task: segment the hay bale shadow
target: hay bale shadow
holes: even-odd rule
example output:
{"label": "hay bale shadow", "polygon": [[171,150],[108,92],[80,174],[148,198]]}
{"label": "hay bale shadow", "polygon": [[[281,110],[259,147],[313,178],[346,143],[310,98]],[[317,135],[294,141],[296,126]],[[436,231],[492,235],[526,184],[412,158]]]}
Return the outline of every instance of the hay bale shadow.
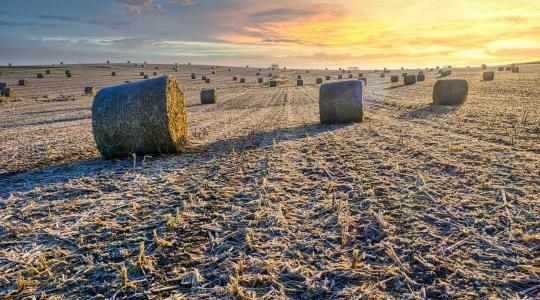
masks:
{"label": "hay bale shadow", "polygon": [[387,87],[383,89],[388,90],[399,88],[404,87],[406,86],[403,84],[398,84],[400,85],[395,85],[388,87]]}
{"label": "hay bale shadow", "polygon": [[412,110],[406,113],[406,117],[420,119],[425,119],[435,117],[439,117],[445,115],[454,113],[460,109],[460,106],[455,106],[437,105],[429,104]]}

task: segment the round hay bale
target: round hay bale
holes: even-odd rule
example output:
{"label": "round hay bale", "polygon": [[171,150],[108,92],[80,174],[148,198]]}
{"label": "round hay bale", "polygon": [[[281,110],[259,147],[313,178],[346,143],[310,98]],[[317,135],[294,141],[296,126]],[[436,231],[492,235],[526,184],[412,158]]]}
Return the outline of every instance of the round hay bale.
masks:
{"label": "round hay bale", "polygon": [[447,71],[447,75],[452,75],[452,70],[447,70],[446,73]]}
{"label": "round hay bale", "polygon": [[444,70],[443,69],[440,73],[441,77],[447,77],[449,75],[448,71]]}
{"label": "round hay bale", "polygon": [[45,69],[45,74],[49,75],[51,72],[48,68],[46,71]]}
{"label": "round hay bale", "polygon": [[350,80],[340,82],[328,83],[321,85],[319,96],[319,104],[320,120],[322,124],[361,122],[364,120],[364,110],[363,95],[364,91],[363,84],[360,80]]}
{"label": "round hay bale", "polygon": [[[60,65],[63,65],[65,63],[61,62],[60,61]],[[10,63],[10,65],[11,65],[11,64]]]}
{"label": "round hay bale", "polygon": [[14,90],[13,88],[8,87],[4,87],[2,88],[1,89],[0,94],[5,97],[13,97],[15,95]]}
{"label": "round hay bale", "polygon": [[212,74],[216,74],[216,72],[214,71],[212,71]]}
{"label": "round hay bale", "polygon": [[144,75],[143,78],[143,79],[147,79],[150,77],[148,75]]}
{"label": "round hay bale", "polygon": [[240,78],[240,83],[245,83],[245,78]]}
{"label": "round hay bale", "polygon": [[205,83],[210,83],[210,81],[211,83],[210,78],[206,78],[205,81]]}
{"label": "round hay bale", "polygon": [[326,76],[325,79],[328,80],[326,81],[331,80],[331,76]]}
{"label": "round hay bale", "polygon": [[0,89],[8,87],[8,84],[5,82],[0,82]]}
{"label": "round hay bale", "polygon": [[188,65],[191,65],[191,62],[188,62]]}
{"label": "round hay bale", "polygon": [[230,72],[233,70],[230,68],[227,70]]}
{"label": "round hay bale", "polygon": [[201,104],[212,104],[216,103],[216,94],[215,89],[211,88],[205,88],[207,89],[202,89],[200,95],[201,100]]}
{"label": "round hay bale", "polygon": [[504,71],[504,67],[499,67],[498,69],[499,73],[500,71]]}
{"label": "round hay bale", "polygon": [[349,74],[348,77],[349,78],[353,78],[353,74]]}
{"label": "round hay bale", "polygon": [[435,83],[433,91],[433,104],[440,105],[458,105],[464,103],[467,98],[468,92],[468,84],[466,80],[460,79],[453,79],[451,80],[439,80]]}
{"label": "round hay bale", "polygon": [[260,76],[260,73],[258,72],[257,71],[256,76]]}
{"label": "round hay bale", "polygon": [[378,76],[380,76],[380,78],[385,78],[385,73],[382,73]]}
{"label": "round hay bale", "polygon": [[348,70],[347,73],[351,74],[351,70]]}
{"label": "round hay bale", "polygon": [[504,69],[507,71],[511,71],[512,68],[508,66]]}
{"label": "round hay bale", "polygon": [[41,73],[37,73],[37,78],[44,78],[44,75]]}
{"label": "round hay bale", "polygon": [[112,71],[114,72],[111,72],[111,76],[116,76],[116,72]]}
{"label": "round hay bale", "polygon": [[309,73],[309,70],[306,70],[305,73]]}
{"label": "round hay bale", "polygon": [[404,77],[404,84],[407,85],[411,85],[416,83],[416,76],[414,75],[408,75]]}
{"label": "round hay bale", "polygon": [[423,71],[419,71],[418,74],[418,75],[422,75],[425,73]]}
{"label": "round hay bale", "polygon": [[157,72],[153,72],[153,76],[157,76]]}
{"label": "round hay bale", "polygon": [[128,59],[127,64],[130,64],[130,61]]}
{"label": "round hay bale", "polygon": [[408,76],[408,73],[402,73],[402,77],[404,77]]}
{"label": "round hay bale", "polygon": [[110,64],[110,61],[108,60],[105,62],[108,64]]}
{"label": "round hay bale", "polygon": [[483,72],[483,80],[486,81],[493,81],[494,79],[495,73],[492,71],[485,71],[487,72]]}
{"label": "round hay bale", "polygon": [[235,81],[237,81],[237,77],[235,76],[233,76],[232,80]]}
{"label": "round hay bale", "polygon": [[73,73],[70,72],[66,73],[66,77],[69,78],[73,77],[72,76],[72,74]]}
{"label": "round hay bale", "polygon": [[417,81],[425,81],[425,76],[424,74],[420,74],[416,76]]}
{"label": "round hay bale", "polygon": [[275,80],[270,80],[269,82],[269,86],[272,87],[277,87],[277,81]]}
{"label": "round hay bale", "polygon": [[487,69],[487,65],[483,64],[482,65],[482,70],[486,70]]}
{"label": "round hay bale", "polygon": [[517,66],[513,66],[515,67],[512,67],[511,71],[513,72],[511,73],[519,73],[519,67]]}
{"label": "round hay bale", "polygon": [[362,77],[358,78],[359,81],[363,81],[364,82],[364,86],[368,85],[367,84],[367,77]]}
{"label": "round hay bale", "polygon": [[261,69],[260,67],[258,70],[259,72],[263,70]]}
{"label": "round hay bale", "polygon": [[323,80],[323,78],[319,77],[320,78],[316,78],[316,84],[322,84]]}
{"label": "round hay bale", "polygon": [[28,81],[24,79],[20,79],[18,82],[19,87],[20,86],[24,86],[28,85]]}
{"label": "round hay bale", "polygon": [[298,79],[297,82],[297,86],[303,86],[303,80],[302,79]]}
{"label": "round hay bale", "polygon": [[144,76],[146,74],[144,72],[140,72],[140,76]]}
{"label": "round hay bale", "polygon": [[391,76],[391,82],[394,83],[399,81],[399,76],[395,75],[397,76]]}
{"label": "round hay bale", "polygon": [[302,79],[302,75],[297,75],[297,79]]}
{"label": "round hay bale", "polygon": [[208,78],[206,77],[208,76],[204,75],[200,78],[204,81]]}
{"label": "round hay bale", "polygon": [[186,114],[183,95],[174,76],[162,76],[153,79],[103,88],[95,96],[92,108],[92,127],[96,144],[102,156],[107,159],[127,157],[134,153],[139,155],[169,153],[178,153],[184,149],[187,139],[187,129]]}
{"label": "round hay bale", "polygon": [[268,77],[272,77],[273,76],[272,73],[268,73]]}
{"label": "round hay bale", "polygon": [[364,77],[364,74],[363,73],[359,73],[358,75],[359,79],[360,77]]}
{"label": "round hay bale", "polygon": [[96,90],[95,87],[91,86],[87,86],[86,88],[85,86],[84,93],[86,95],[92,95],[92,96],[96,94]]}
{"label": "round hay bale", "polygon": [[338,79],[342,79],[343,78],[342,75],[338,75]]}
{"label": "round hay bale", "polygon": [[72,71],[69,70],[65,70],[65,73],[66,75]]}
{"label": "round hay bale", "polygon": [[196,74],[195,73],[191,73],[191,79],[196,79]]}
{"label": "round hay bale", "polygon": [[258,78],[258,83],[263,83],[263,78],[261,77]]}

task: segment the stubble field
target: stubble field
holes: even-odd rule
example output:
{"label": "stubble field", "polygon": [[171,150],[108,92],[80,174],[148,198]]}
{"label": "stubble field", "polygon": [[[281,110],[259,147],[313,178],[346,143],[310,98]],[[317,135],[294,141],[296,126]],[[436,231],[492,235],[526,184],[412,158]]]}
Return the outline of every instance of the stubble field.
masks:
{"label": "stubble field", "polygon": [[[450,298],[538,298],[540,285],[540,65],[521,65],[519,74],[495,71],[495,81],[483,82],[480,68],[454,69],[450,78],[463,78],[469,82],[469,100],[460,107],[430,105],[433,85],[439,77],[435,71],[426,73],[426,81],[410,86],[390,82],[389,76],[418,70],[393,71],[383,79],[374,71],[352,71],[354,81],[361,72],[369,79],[365,92],[366,122],[357,124],[319,125],[317,77],[331,75],[334,82],[341,71],[258,69],[179,65],[179,72],[172,71],[172,65],[148,65],[143,69],[126,63],[2,68],[0,80],[14,87],[16,96],[0,102],[0,298],[48,295],[64,298],[264,298]],[[91,97],[82,95],[85,86],[101,87],[141,79],[140,72],[175,75],[184,91],[188,115],[190,145],[184,154],[105,161],[99,158],[91,130]],[[205,87],[216,87],[219,99],[216,105],[199,105],[199,91]],[[276,89],[257,82],[258,71],[267,83],[269,73],[284,80]],[[51,74],[40,80],[34,75],[50,68]],[[296,75],[302,74],[305,86],[296,87]],[[16,86],[18,79],[29,79],[28,87]],[[246,84],[232,81],[232,76],[246,77]],[[212,83],[205,84],[199,76],[209,75]],[[73,78],[65,78],[65,69],[71,69]]]}

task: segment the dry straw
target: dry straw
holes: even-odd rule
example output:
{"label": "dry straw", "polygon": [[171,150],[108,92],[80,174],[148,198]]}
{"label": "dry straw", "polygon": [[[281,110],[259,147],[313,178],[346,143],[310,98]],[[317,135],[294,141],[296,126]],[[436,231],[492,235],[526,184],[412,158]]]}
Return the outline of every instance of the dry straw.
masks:
{"label": "dry straw", "polygon": [[464,103],[467,98],[468,94],[468,84],[466,80],[458,79],[454,79],[452,80],[439,80],[435,83],[433,91],[433,103],[437,105],[458,105]]}
{"label": "dry straw", "polygon": [[128,157],[132,154],[145,154],[178,153],[184,149],[187,139],[187,124],[184,97],[174,76],[162,76],[153,79],[103,88],[95,96],[92,108],[92,126],[95,140],[97,147],[104,158]]}
{"label": "dry straw", "polygon": [[363,84],[358,80],[351,80],[349,81],[337,82],[324,84],[320,86],[319,103],[320,120],[322,124],[357,122],[362,122],[364,119],[363,94]]}

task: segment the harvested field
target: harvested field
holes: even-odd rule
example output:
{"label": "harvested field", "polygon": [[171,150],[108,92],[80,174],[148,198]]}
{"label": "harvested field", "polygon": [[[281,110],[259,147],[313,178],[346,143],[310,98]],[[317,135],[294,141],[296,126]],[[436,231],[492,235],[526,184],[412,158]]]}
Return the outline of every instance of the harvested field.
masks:
{"label": "harvested field", "polygon": [[[1,68],[1,79],[16,91],[14,97],[0,99],[0,298],[48,295],[60,298],[185,298],[261,297],[266,298],[438,298],[537,298],[540,288],[540,65],[520,65],[520,73],[498,73],[494,81],[483,81],[481,68],[454,68],[448,79],[467,79],[470,93],[464,106],[431,106],[434,82],[440,78],[436,71],[425,71],[425,80],[409,86],[383,78],[371,71],[362,70],[370,82],[365,88],[365,123],[320,126],[316,78],[330,76],[336,82],[341,70],[312,70],[303,74],[304,86],[296,86],[294,70],[274,70],[273,75],[283,81],[273,88],[254,80],[258,68],[231,67],[231,72],[216,72],[210,84],[190,76],[211,75],[212,66],[178,65],[178,73],[172,70],[173,65],[147,65],[148,70],[158,66],[161,74],[175,74],[183,90],[186,104],[190,144],[185,154],[105,161],[100,158],[91,132],[91,97],[82,94],[86,86],[100,87],[141,79],[140,68],[128,64],[74,65]],[[220,100],[214,105],[200,105],[201,88],[215,88]],[[45,68],[52,70],[40,80],[34,75]],[[247,79],[243,85],[231,80],[231,76]],[[20,78],[28,78],[28,86],[17,86]],[[64,70],[72,70],[73,78],[66,78]],[[392,69],[390,77],[404,72]]]}

